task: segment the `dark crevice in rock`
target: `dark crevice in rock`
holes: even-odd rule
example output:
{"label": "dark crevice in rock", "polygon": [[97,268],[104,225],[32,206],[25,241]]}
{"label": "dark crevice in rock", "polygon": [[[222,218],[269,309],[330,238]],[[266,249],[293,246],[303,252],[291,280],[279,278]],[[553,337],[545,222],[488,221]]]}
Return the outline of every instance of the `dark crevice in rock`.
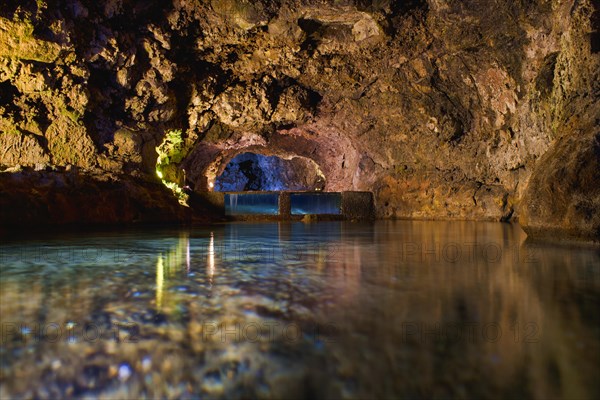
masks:
{"label": "dark crevice in rock", "polygon": [[13,115],[13,116],[19,112],[19,107],[15,104],[15,100],[18,99],[21,94],[17,88],[8,81],[0,82],[0,106],[4,108],[4,112],[8,115]]}
{"label": "dark crevice in rock", "polygon": [[44,103],[40,101],[35,103],[35,108],[37,111],[35,118],[35,120],[38,124],[41,131],[45,132],[52,122],[50,118],[50,113],[48,109]]}
{"label": "dark crevice in rock", "polygon": [[18,18],[23,18],[28,16],[28,14],[35,14],[41,11],[40,7],[40,2],[35,0],[3,0],[0,9],[0,16],[6,18],[11,19],[16,16]]}
{"label": "dark crevice in rock", "polygon": [[463,137],[470,129],[470,123],[473,119],[472,110],[463,106],[458,98],[453,95],[449,85],[440,77],[438,67],[434,63],[434,72],[431,79],[431,85],[441,97],[434,107],[440,109],[440,116],[448,122],[447,128],[448,132],[442,132],[444,138],[449,142],[455,144],[460,143]]}
{"label": "dark crevice in rock", "polygon": [[313,19],[308,19],[302,18],[297,21],[299,27],[306,33],[306,39],[301,43],[300,49],[309,53],[309,54],[313,54],[317,47],[322,37],[323,24],[318,21]]}
{"label": "dark crevice in rock", "polygon": [[48,141],[45,137],[37,135],[32,135],[32,136],[43,150],[48,156],[50,160],[51,164],[52,162],[52,154],[49,147],[48,142]]}
{"label": "dark crevice in rock", "polygon": [[593,1],[592,4],[594,9],[593,14],[591,18],[591,25],[592,31],[590,37],[591,51],[596,54],[600,52],[600,3],[597,1]]}
{"label": "dark crevice in rock", "polygon": [[557,59],[559,53],[557,51],[546,56],[544,60],[543,64],[536,78],[536,89],[539,91],[542,98],[546,98],[553,90],[553,84]]}
{"label": "dark crevice in rock", "polygon": [[417,11],[423,13],[427,12],[429,8],[428,1],[426,0],[408,0],[404,1],[390,1],[391,17],[393,18]]}
{"label": "dark crevice in rock", "polygon": [[[429,6],[426,0],[409,0],[407,1],[390,1],[389,14],[385,15],[386,19],[383,25],[384,30],[387,35],[393,38],[399,37],[400,28],[406,18],[413,18],[416,23],[423,26]],[[371,1],[365,1],[365,3],[378,3]],[[366,11],[370,11],[368,7]],[[376,7],[369,7],[372,9]]]}
{"label": "dark crevice in rock", "polygon": [[100,68],[91,68],[88,83],[90,98],[88,109],[84,115],[83,120],[98,148],[112,140],[112,134],[116,129],[116,121],[122,121],[127,120],[127,115],[125,111],[125,102],[124,89],[119,87],[116,80],[115,72]]}
{"label": "dark crevice in rock", "polygon": [[308,88],[306,88],[308,93],[306,106],[310,109],[314,111],[316,111],[323,98],[323,96],[319,93]]}
{"label": "dark crevice in rock", "polygon": [[503,215],[500,219],[501,222],[509,222],[512,220],[515,211],[514,208],[510,207],[507,211],[505,215]]}

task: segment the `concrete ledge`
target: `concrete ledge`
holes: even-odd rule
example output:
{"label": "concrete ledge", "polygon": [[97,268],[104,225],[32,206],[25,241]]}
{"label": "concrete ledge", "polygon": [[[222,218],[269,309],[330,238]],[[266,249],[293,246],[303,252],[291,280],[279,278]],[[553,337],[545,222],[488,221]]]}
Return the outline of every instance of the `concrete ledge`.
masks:
{"label": "concrete ledge", "polygon": [[314,219],[323,220],[361,220],[374,218],[374,207],[373,194],[370,192],[348,191],[344,192],[305,192],[300,191],[296,192],[210,192],[194,193],[204,202],[208,204],[215,209],[215,212],[221,216],[225,216],[225,194],[261,194],[274,193],[278,194],[278,215],[230,215],[226,217],[232,220],[264,220],[268,221],[275,220],[300,220],[305,219],[306,215],[291,215],[291,195],[295,194],[310,193],[320,194],[323,193],[339,193],[341,196],[341,215],[334,215],[318,214]]}
{"label": "concrete ledge", "polygon": [[[208,206],[217,216],[221,217],[225,217],[225,193],[221,192],[194,192],[190,198],[197,198],[196,201],[201,201],[205,207]],[[189,205],[193,208],[193,202]]]}
{"label": "concrete ledge", "polygon": [[370,192],[347,191],[342,193],[342,215],[347,219],[374,219],[374,207],[373,194]]}

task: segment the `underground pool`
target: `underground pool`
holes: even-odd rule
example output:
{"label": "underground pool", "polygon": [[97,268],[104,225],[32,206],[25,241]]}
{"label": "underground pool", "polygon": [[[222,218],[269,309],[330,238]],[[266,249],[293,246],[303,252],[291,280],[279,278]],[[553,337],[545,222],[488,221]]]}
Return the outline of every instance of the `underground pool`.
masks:
{"label": "underground pool", "polygon": [[337,221],[306,224],[297,222],[229,223],[186,229],[129,230],[80,234],[41,234],[4,241],[1,248],[0,291],[1,339],[0,398],[303,398],[598,398],[600,320],[597,307],[600,299],[600,254],[596,247],[554,246],[528,241],[518,225],[480,222],[430,222],[388,221],[355,223]]}

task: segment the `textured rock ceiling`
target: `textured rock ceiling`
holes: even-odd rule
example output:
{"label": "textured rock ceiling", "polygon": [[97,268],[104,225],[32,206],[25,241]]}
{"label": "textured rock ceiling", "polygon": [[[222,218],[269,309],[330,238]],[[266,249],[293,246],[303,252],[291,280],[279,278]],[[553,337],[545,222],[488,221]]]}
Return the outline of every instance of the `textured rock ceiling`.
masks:
{"label": "textured rock ceiling", "polygon": [[[326,175],[326,190],[373,190],[379,217],[507,219],[527,214],[527,190],[545,207],[539,187],[527,187],[539,164],[558,168],[559,163],[538,162],[546,154],[564,154],[553,148],[571,138],[581,137],[586,144],[598,142],[599,62],[596,27],[598,19],[589,0],[547,0],[311,1],[179,0],[155,2],[127,0],[86,1],[82,0],[8,1],[0,12],[0,163],[3,167],[49,165],[59,169],[68,165],[109,175],[153,179],[157,147],[168,130],[181,129],[188,156],[176,167],[186,169],[200,191],[237,155],[248,151],[287,158],[299,156],[313,160]],[[597,193],[592,188],[578,187],[579,196],[598,206]],[[597,152],[571,146],[590,164],[598,163]],[[563,225],[566,213],[552,216],[554,224]]]}

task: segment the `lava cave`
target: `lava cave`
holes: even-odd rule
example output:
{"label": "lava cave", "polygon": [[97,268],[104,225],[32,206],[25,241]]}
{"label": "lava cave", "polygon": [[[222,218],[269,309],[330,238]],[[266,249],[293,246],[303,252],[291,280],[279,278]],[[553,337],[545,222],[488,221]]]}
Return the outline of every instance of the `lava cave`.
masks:
{"label": "lava cave", "polygon": [[[0,230],[1,398],[499,398],[600,398],[599,374],[600,222],[600,8],[596,0],[164,0],[4,0],[0,10]],[[467,326],[479,339],[465,341]],[[64,338],[84,326],[77,339]],[[90,326],[96,329],[95,340],[88,340]],[[59,340],[49,341],[49,328]]]}

